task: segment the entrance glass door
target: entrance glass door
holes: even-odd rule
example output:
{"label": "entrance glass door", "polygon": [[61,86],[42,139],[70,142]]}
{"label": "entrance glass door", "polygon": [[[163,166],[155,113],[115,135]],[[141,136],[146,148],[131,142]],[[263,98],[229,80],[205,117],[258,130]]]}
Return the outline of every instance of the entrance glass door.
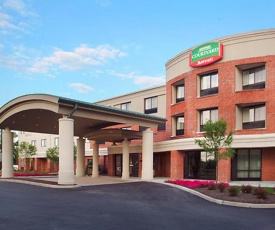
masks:
{"label": "entrance glass door", "polygon": [[133,153],[135,154],[130,154],[130,176],[133,177],[138,177],[139,175],[139,154]]}
{"label": "entrance glass door", "polygon": [[184,163],[185,161],[184,168],[184,178],[196,179],[200,179],[213,180],[216,178],[216,162],[214,158],[214,156],[210,155],[205,152],[193,151],[195,152],[185,152],[185,156]]}
{"label": "entrance glass door", "polygon": [[116,154],[115,157],[115,176],[122,176],[122,154]]}

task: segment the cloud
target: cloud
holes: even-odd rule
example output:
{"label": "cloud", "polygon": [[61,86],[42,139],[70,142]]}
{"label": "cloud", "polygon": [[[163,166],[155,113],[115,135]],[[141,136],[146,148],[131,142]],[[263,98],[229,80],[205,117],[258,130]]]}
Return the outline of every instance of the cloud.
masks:
{"label": "cloud", "polygon": [[85,44],[83,44],[77,47],[72,51],[65,51],[61,49],[56,49],[52,55],[47,57],[43,57],[35,61],[35,62],[31,68],[29,68],[30,72],[37,73],[47,73],[50,67],[56,67],[68,71],[73,71],[82,69],[101,65],[106,62],[110,59],[115,59],[118,57],[122,57],[127,55],[123,52],[108,45],[102,46],[98,46],[94,48],[90,47]]}
{"label": "cloud", "polygon": [[19,0],[7,0],[3,2],[3,6],[8,9],[12,9],[12,10],[16,11],[22,15],[24,15],[28,14],[27,9],[26,11],[26,7],[23,1]]}
{"label": "cloud", "polygon": [[86,93],[90,91],[92,91],[95,89],[87,85],[80,83],[72,83],[68,85],[70,86],[69,87],[73,88],[75,90],[80,93]]}
{"label": "cloud", "polygon": [[0,32],[5,35],[9,34],[13,31],[28,32],[30,28],[29,19],[37,15],[30,10],[29,11],[29,6],[24,3],[23,1],[19,0],[5,0],[0,3]]}
{"label": "cloud", "polygon": [[165,84],[165,76],[154,77],[146,76],[137,76],[136,78],[135,76],[134,83],[143,87],[153,87],[163,85]]}
{"label": "cloud", "polygon": [[133,79],[134,83],[144,88],[157,86],[164,85],[166,80],[165,76],[156,76],[158,77],[150,76],[142,76],[137,73],[139,72],[135,72],[123,73],[119,73],[113,70],[106,71],[111,75],[124,79]]}

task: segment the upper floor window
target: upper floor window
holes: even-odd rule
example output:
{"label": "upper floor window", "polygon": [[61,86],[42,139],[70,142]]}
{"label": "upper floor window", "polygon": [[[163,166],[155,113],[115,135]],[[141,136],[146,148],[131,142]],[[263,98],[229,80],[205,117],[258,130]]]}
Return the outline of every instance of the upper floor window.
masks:
{"label": "upper floor window", "polygon": [[176,88],[176,102],[184,101],[184,85],[177,85]]}
{"label": "upper floor window", "polygon": [[59,137],[55,137],[54,140],[54,146],[59,146]]}
{"label": "upper floor window", "polygon": [[132,109],[131,108],[131,102],[125,102],[127,103],[122,103],[121,105],[121,109],[128,110]]}
{"label": "upper floor window", "polygon": [[266,78],[265,73],[265,66],[259,66],[261,67],[257,67],[248,69],[242,71],[243,89],[243,90],[250,89],[256,89],[265,88],[265,82]]}
{"label": "upper floor window", "polygon": [[176,133],[177,137],[179,135],[184,135],[184,115],[178,115],[180,116],[176,116]]}
{"label": "upper floor window", "polygon": [[217,94],[218,92],[218,72],[214,72],[210,73],[203,75],[200,76],[200,96],[204,96],[213,94]]}
{"label": "upper floor window", "polygon": [[41,147],[46,147],[46,139],[41,139]]}
{"label": "upper floor window", "polygon": [[210,121],[214,122],[218,121],[218,110],[219,109],[216,108],[212,109],[204,110],[200,111],[200,132],[203,132],[204,130],[204,125],[207,121],[212,120]]}
{"label": "upper floor window", "polygon": [[36,140],[32,140],[31,143],[31,145],[36,146]]}
{"label": "upper floor window", "polygon": [[263,128],[265,128],[266,110],[266,106],[264,105],[257,105],[253,106],[243,107],[242,111],[243,119],[243,129]]}
{"label": "upper floor window", "polygon": [[158,103],[157,97],[149,97],[151,98],[146,98],[145,101],[145,114],[157,113],[157,109]]}

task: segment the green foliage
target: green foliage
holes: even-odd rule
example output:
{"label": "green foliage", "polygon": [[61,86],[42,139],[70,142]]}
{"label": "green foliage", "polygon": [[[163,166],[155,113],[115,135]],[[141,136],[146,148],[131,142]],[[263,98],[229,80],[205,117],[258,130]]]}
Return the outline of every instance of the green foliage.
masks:
{"label": "green foliage", "polygon": [[50,160],[55,164],[57,164],[59,161],[59,148],[56,146],[52,148],[48,148],[46,152],[46,158]]}
{"label": "green foliage", "polygon": [[207,121],[205,125],[204,126],[204,134],[203,132],[204,139],[196,139],[195,142],[197,144],[204,149],[204,151],[214,156],[216,160],[223,159],[232,158],[234,155],[234,150],[231,146],[231,145],[233,141],[233,133],[232,129],[226,136],[227,125],[227,123],[225,120],[221,119],[216,122],[212,122],[211,120]]}
{"label": "green foliage", "polygon": [[[51,160],[52,162],[56,164],[59,163],[59,147],[55,146],[56,147],[49,148],[47,149],[46,154],[46,158]],[[75,144],[73,147],[74,159],[75,162],[76,160],[76,158],[77,148]]]}
{"label": "green foliage", "polygon": [[27,142],[21,142],[18,148],[18,153],[21,158],[26,158],[24,159],[29,160],[31,157],[32,156],[36,154],[37,150],[35,146],[30,144]]}
{"label": "green foliage", "polygon": [[15,132],[14,134],[13,139],[13,163],[14,165],[18,164],[18,156],[19,158],[18,149],[18,136]]}

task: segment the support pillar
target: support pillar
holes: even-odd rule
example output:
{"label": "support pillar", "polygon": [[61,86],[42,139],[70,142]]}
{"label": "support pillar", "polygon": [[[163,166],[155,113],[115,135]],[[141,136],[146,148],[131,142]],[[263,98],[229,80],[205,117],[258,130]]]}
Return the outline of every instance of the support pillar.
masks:
{"label": "support pillar", "polygon": [[143,130],[142,139],[142,180],[149,181],[153,179],[153,130],[152,132],[149,128],[144,131]]}
{"label": "support pillar", "polygon": [[93,169],[92,178],[98,178],[99,176],[99,170],[98,166],[99,156],[99,145],[96,140],[93,145]]}
{"label": "support pillar", "polygon": [[84,177],[85,175],[85,139],[81,138],[78,138],[77,141],[77,159],[76,172],[76,176],[79,177]]}
{"label": "support pillar", "polygon": [[122,162],[123,160],[122,171],[123,169],[122,174],[122,179],[129,179],[129,142],[126,137],[123,142],[123,158]]}
{"label": "support pillar", "polygon": [[58,184],[70,185],[75,184],[74,165],[74,159],[73,144],[74,138],[73,140],[74,132],[74,120],[67,117],[59,119],[59,167]]}
{"label": "support pillar", "polygon": [[13,134],[8,127],[6,129],[2,131],[2,176],[0,177],[5,178],[13,178],[14,174],[13,163]]}

